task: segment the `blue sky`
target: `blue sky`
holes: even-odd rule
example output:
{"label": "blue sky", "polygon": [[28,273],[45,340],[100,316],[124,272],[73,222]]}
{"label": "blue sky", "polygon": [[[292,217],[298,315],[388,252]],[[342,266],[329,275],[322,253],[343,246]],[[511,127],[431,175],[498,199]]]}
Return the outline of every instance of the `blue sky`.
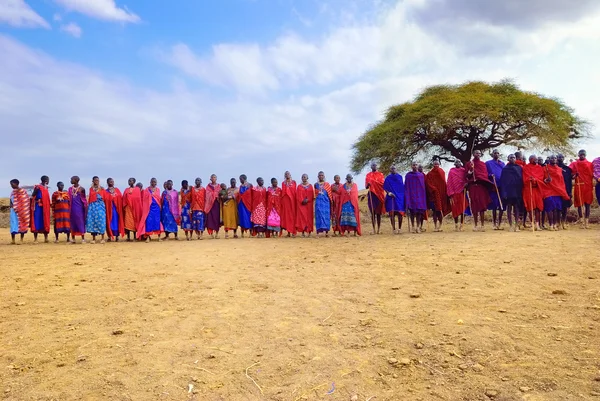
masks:
{"label": "blue sky", "polygon": [[[287,169],[297,178],[306,171],[313,180],[320,169],[330,178],[348,173],[351,143],[391,105],[411,99],[423,86],[479,79],[493,82],[507,77],[515,79],[523,88],[562,98],[580,115],[600,127],[599,76],[600,3],[593,0],[581,0],[572,6],[561,0],[484,2],[475,0],[226,0],[222,1],[62,0],[1,0],[0,9],[0,123],[3,144],[0,162],[0,183],[15,177],[28,184],[36,183],[41,174],[50,175],[52,183],[78,174],[86,185],[93,175],[112,176],[121,187],[130,175],[147,184],[150,178],[181,180],[201,176],[206,182],[213,171],[224,181],[245,172],[249,177],[280,178]],[[592,156],[600,154],[598,136],[583,144]]]}

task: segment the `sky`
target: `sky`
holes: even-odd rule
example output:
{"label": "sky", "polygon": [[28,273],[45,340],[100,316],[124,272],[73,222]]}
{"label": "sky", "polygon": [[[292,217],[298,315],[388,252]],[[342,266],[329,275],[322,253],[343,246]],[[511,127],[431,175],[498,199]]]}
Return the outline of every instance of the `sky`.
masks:
{"label": "sky", "polygon": [[592,138],[581,144],[593,158],[600,155],[600,47],[600,2],[596,0],[512,0],[496,1],[462,0],[237,0],[206,1],[186,0],[157,1],[133,0],[0,0],[0,183],[0,196],[9,194],[9,179],[18,178],[22,184],[36,184],[42,174],[51,177],[51,185],[78,174],[86,186],[94,175],[113,178],[122,187],[130,175],[147,184],[152,176],[161,181],[202,178],[205,183],[214,172],[222,182],[246,173],[253,182],[257,176],[280,178],[287,169],[297,179],[306,172],[314,182],[319,169],[325,171],[328,179],[348,173],[352,143],[383,115],[388,106],[410,100],[424,87],[434,84],[456,84],[470,80],[496,81],[510,77],[523,89],[562,99],[581,117],[592,123]]}

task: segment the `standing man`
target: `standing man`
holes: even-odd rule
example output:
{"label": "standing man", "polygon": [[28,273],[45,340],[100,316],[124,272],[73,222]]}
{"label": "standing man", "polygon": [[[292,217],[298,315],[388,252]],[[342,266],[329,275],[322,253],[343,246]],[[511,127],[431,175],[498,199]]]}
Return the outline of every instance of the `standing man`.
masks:
{"label": "standing man", "polygon": [[562,207],[560,225],[563,230],[567,228],[567,215],[568,211],[572,204],[573,174],[571,168],[564,163],[564,155],[559,153],[557,156],[557,165],[561,168],[563,176],[563,180],[565,185],[565,189],[570,199],[562,201]]}
{"label": "standing man", "polygon": [[385,213],[385,191],[383,187],[384,181],[384,176],[382,172],[377,171],[377,163],[371,163],[371,171],[366,176],[365,183],[365,187],[368,191],[367,197],[368,207],[371,213],[372,230],[371,234],[380,234],[381,218],[382,213]]}
{"label": "standing man", "polygon": [[288,237],[295,236],[297,232],[296,227],[296,197],[297,185],[295,181],[293,180],[290,172],[286,171],[284,175],[284,179],[282,183],[281,222],[281,235],[285,229]]}
{"label": "standing man", "polygon": [[310,236],[314,228],[314,198],[315,194],[313,186],[309,183],[307,174],[303,174],[301,184],[297,186],[296,195],[297,199],[296,212],[296,230],[302,233],[302,237]]}
{"label": "standing man", "polygon": [[248,183],[246,175],[243,174],[239,176],[240,182],[240,186],[236,194],[237,198],[238,212],[239,225],[241,230],[241,234],[242,238],[243,238],[246,231],[250,231],[252,228],[251,216],[252,202],[252,184]]}
{"label": "standing man", "polygon": [[439,160],[433,160],[433,167],[431,171],[427,173],[425,180],[426,182],[426,190],[428,193],[428,207],[433,210],[434,231],[438,232],[442,231],[442,227],[443,217],[449,213],[451,209],[447,193],[446,175],[444,171],[440,166]]}
{"label": "standing man", "polygon": [[123,217],[124,229],[127,236],[127,241],[130,242],[132,232],[135,241],[137,228],[141,219],[142,210],[141,191],[136,185],[136,178],[129,178],[128,183],[128,187],[123,194]]}
{"label": "standing man", "polygon": [[557,166],[557,159],[555,155],[551,155],[549,158],[549,162],[545,169],[546,172],[544,198],[544,210],[547,216],[549,224],[549,229],[552,231],[557,231],[560,224],[563,201],[570,199],[565,188],[563,176],[561,168]]}
{"label": "standing man", "polygon": [[[535,155],[531,155],[529,158],[529,163],[523,169],[523,183],[524,181],[523,194],[524,206],[531,214],[531,218],[532,222],[535,226],[534,230],[541,230],[540,223],[540,215],[544,208],[543,200],[544,182],[544,171],[543,167],[539,166]],[[534,221],[534,215],[535,217],[535,224]]]}
{"label": "standing man", "polygon": [[[484,231],[484,224],[485,212],[487,209],[490,202],[489,192],[493,185],[488,178],[488,173],[486,164],[481,161],[481,153],[479,150],[475,150],[473,154],[473,160],[467,163],[466,167],[467,173],[468,188],[471,205],[471,210],[474,220],[474,226],[473,231]],[[481,227],[478,226],[478,220],[481,221]]]}
{"label": "standing man", "polygon": [[51,206],[53,213],[54,223],[55,243],[59,243],[59,234],[64,232],[67,236],[67,242],[70,242],[70,200],[69,193],[65,191],[63,182],[58,182],[57,185],[58,190],[52,194],[51,202]]}
{"label": "standing man", "polygon": [[[411,231],[414,233],[421,233],[421,228],[424,214],[427,208],[426,201],[426,195],[425,178],[424,174],[418,171],[418,163],[413,161],[411,165],[411,171],[405,175],[405,206],[409,214],[411,226]],[[416,218],[416,225],[415,222],[415,216]]]}
{"label": "standing man", "polygon": [[[461,161],[457,159],[454,164],[455,167],[451,168],[448,174],[447,187],[447,194],[450,199],[452,210],[452,214],[455,224],[455,231],[463,231],[464,215],[467,206],[466,197],[466,187],[467,183],[466,176],[466,171],[462,165]],[[460,225],[459,222],[459,216],[460,218]]]}
{"label": "standing man", "polygon": [[518,151],[514,153],[515,159],[516,157],[515,163],[521,167],[523,167],[527,164],[526,163],[524,160],[524,156],[523,156],[521,151]]}
{"label": "standing man", "polygon": [[[398,234],[401,232],[403,216],[405,212],[405,189],[402,176],[398,174],[395,166],[390,167],[390,174],[385,179],[383,186],[386,195],[385,198],[385,209],[389,214],[390,220],[394,234]],[[398,218],[398,229],[396,229],[396,215]]]}
{"label": "standing man", "polygon": [[[583,219],[583,223],[582,228],[588,229],[590,213],[590,207],[593,200],[593,184],[594,180],[592,163],[586,159],[586,151],[582,149],[578,153],[578,159],[570,164],[571,169],[572,169],[575,181],[573,191],[574,206],[578,208],[578,213],[580,220]],[[584,215],[582,211],[582,206],[586,210]]]}
{"label": "standing man", "polygon": [[493,224],[493,230],[503,230],[502,226],[503,206],[505,205],[501,205],[501,200],[498,195],[501,193],[501,186],[500,184],[502,171],[506,164],[500,160],[500,152],[495,148],[492,153],[492,160],[490,160],[485,163],[488,171],[488,179],[493,185],[490,195],[491,201],[488,207],[488,210],[492,210]]}
{"label": "standing man", "polygon": [[50,231],[50,215],[51,203],[48,189],[49,177],[45,175],[41,177],[41,183],[34,186],[31,203],[31,230],[34,235],[34,242],[37,242],[38,233],[44,234],[44,242],[48,243],[48,235]]}
{"label": "standing man", "polygon": [[107,221],[106,231],[108,235],[108,240],[111,241],[114,239],[118,242],[120,237],[124,237],[124,227],[123,204],[123,199],[121,191],[117,188],[114,187],[114,180],[108,177],[107,181],[106,200],[105,198]]}
{"label": "standing man", "polygon": [[[516,163],[516,156],[512,154],[508,156],[508,162],[503,169],[500,178],[501,197],[507,209],[507,217],[511,232],[519,232],[520,210],[522,202],[523,186],[523,170],[521,166]],[[513,216],[514,218],[514,226],[513,223]]]}

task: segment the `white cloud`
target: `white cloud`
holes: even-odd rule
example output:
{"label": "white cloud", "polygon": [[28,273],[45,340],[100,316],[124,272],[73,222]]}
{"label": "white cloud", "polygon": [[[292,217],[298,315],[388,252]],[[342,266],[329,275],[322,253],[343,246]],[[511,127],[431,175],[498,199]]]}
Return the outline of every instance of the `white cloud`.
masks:
{"label": "white cloud", "polygon": [[42,27],[43,28],[50,29],[50,25],[23,0],[2,0],[0,3],[0,23],[5,23],[15,27],[32,28]]}
{"label": "white cloud", "polygon": [[82,33],[82,29],[75,23],[69,23],[65,25],[61,25],[61,31],[63,31],[73,36],[73,37],[80,38]]}
{"label": "white cloud", "polygon": [[61,22],[62,20],[62,16],[60,14],[56,13],[53,16],[53,20],[57,22]]}
{"label": "white cloud", "polygon": [[140,22],[140,17],[125,8],[118,8],[114,0],[56,0],[54,1],[68,10],[81,13],[90,17],[102,20],[135,23]]}

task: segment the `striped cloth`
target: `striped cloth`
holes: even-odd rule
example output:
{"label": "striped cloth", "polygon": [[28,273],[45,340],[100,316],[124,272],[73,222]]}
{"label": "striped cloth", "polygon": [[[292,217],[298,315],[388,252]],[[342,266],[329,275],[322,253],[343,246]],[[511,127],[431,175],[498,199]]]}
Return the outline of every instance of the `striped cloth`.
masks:
{"label": "striped cloth", "polygon": [[70,233],[70,214],[71,210],[70,205],[70,197],[68,191],[55,191],[52,196],[52,203],[54,231],[56,233]]}

